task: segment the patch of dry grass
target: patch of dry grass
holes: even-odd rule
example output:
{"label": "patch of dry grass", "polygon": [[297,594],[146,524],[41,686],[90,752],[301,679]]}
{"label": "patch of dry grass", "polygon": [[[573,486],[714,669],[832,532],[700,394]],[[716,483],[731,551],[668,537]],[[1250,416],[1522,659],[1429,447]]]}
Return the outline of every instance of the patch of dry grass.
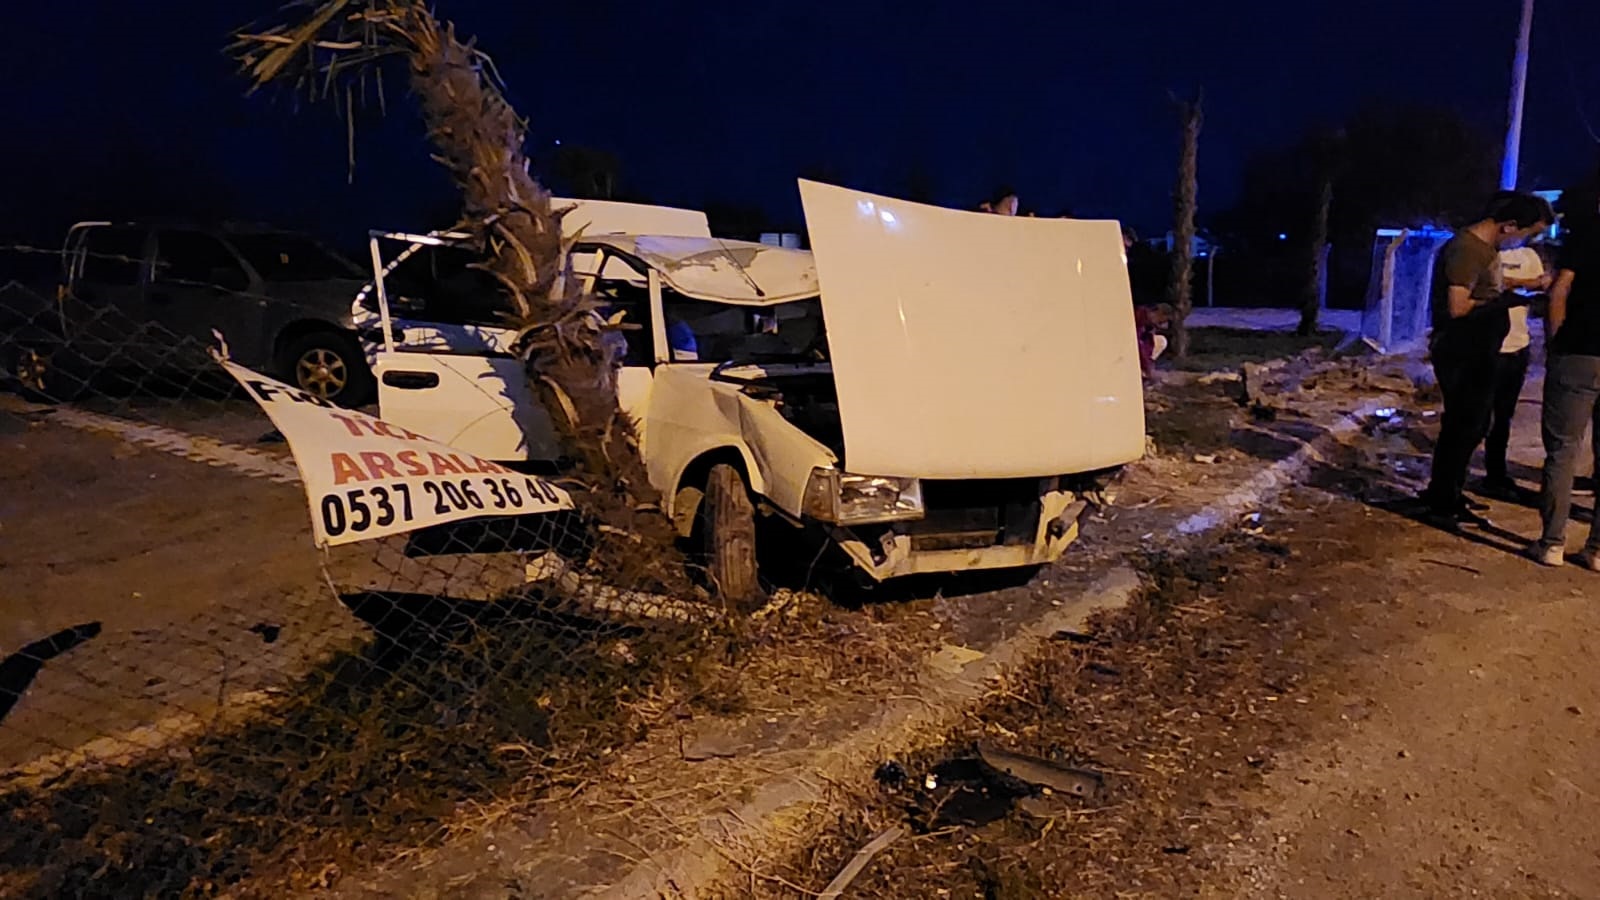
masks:
{"label": "patch of dry grass", "polygon": [[363,653],[342,655],[316,670],[295,692],[239,725],[217,729],[188,745],[126,768],[72,773],[41,789],[13,789],[0,794],[0,870],[8,896],[91,897],[296,893],[331,885],[343,873],[406,849],[435,846],[513,797],[522,806],[585,777],[619,749],[639,740],[675,706],[727,709],[743,701],[707,663],[737,652],[731,635],[586,629],[506,615],[493,623],[466,622],[422,642],[377,640]]}
{"label": "patch of dry grass", "polygon": [[[1064,641],[991,691],[981,709],[945,739],[899,761],[917,783],[934,762],[970,754],[979,741],[1065,764],[1096,769],[1106,775],[1106,790],[1094,801],[1060,800],[1059,814],[1037,819],[1017,812],[985,827],[951,827],[911,834],[882,853],[850,889],[855,896],[1004,897],[1147,895],[1172,897],[1195,890],[1210,862],[1203,847],[1216,836],[1218,800],[1252,785],[1271,764],[1267,740],[1287,719],[1302,663],[1284,650],[1298,642],[1307,626],[1299,603],[1273,587],[1291,552],[1281,545],[1242,536],[1213,551],[1181,557],[1154,554],[1140,561],[1149,587],[1131,607],[1096,621],[1087,642]],[[795,857],[751,867],[761,874],[730,888],[727,896],[795,896],[790,884],[817,891],[874,835],[891,826],[915,823],[913,792],[866,786],[840,796],[816,837]]]}
{"label": "patch of dry grass", "polygon": [[1343,331],[1325,330],[1310,336],[1302,336],[1289,332],[1237,328],[1209,327],[1190,329],[1190,356],[1182,362],[1173,361],[1172,366],[1180,371],[1203,372],[1222,370],[1235,370],[1247,362],[1261,363],[1272,360],[1299,356],[1314,349],[1330,352],[1346,337]]}

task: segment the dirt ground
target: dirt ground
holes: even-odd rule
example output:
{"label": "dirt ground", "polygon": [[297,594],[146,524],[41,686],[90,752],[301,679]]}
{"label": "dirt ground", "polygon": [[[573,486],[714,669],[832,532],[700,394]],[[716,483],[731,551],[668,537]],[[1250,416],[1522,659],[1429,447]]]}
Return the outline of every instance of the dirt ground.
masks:
{"label": "dirt ground", "polygon": [[[819,891],[869,837],[892,824],[913,827],[852,884],[846,896],[1462,896],[1597,896],[1596,777],[1582,767],[1600,715],[1597,687],[1578,678],[1590,655],[1600,584],[1589,572],[1536,570],[1513,554],[1535,518],[1529,510],[1498,505],[1494,528],[1447,536],[1411,521],[1396,500],[1416,488],[1436,418],[1420,407],[1383,416],[1279,506],[1224,525],[1214,550],[1173,550],[1172,529],[1394,382],[1365,384],[1360,363],[1344,368],[1340,389],[1294,408],[1240,405],[1237,382],[1183,375],[1152,392],[1150,425],[1158,455],[1130,471],[1119,507],[1097,520],[1069,558],[1023,587],[968,586],[886,593],[849,608],[802,596],[748,634],[715,679],[655,675],[633,660],[637,637],[601,649],[632,682],[614,698],[627,735],[550,744],[524,780],[519,755],[541,744],[493,741],[444,765],[375,767],[384,783],[367,793],[412,793],[423,811],[401,810],[380,829],[310,802],[325,795],[358,805],[372,799],[315,772],[297,780],[299,805],[272,798],[272,783],[250,784],[264,824],[303,814],[326,815],[340,857],[308,840],[291,877],[261,868],[243,845],[226,874],[265,884],[330,887],[347,896],[560,896],[614,881],[642,859],[677,847],[707,811],[740,807],[756,787],[870,723],[885,704],[918,697],[920,661],[943,648],[987,649],[1131,559],[1147,573],[1153,588],[1129,610],[1058,642],[1038,664],[999,684],[964,725],[897,763],[912,775],[893,792],[870,782],[835,785],[838,802],[803,855],[746,863],[728,896],[804,896]],[[0,420],[0,438],[31,468],[0,470],[1,588],[19,640],[93,616],[106,631],[46,664],[0,735],[43,735],[83,716],[83,735],[219,696],[219,675],[194,661],[222,648],[268,683],[294,671],[270,661],[286,647],[310,660],[313,644],[361,627],[328,597],[305,540],[305,505],[297,487],[267,483],[15,416]],[[1102,772],[1104,793],[1086,800],[1051,797],[983,824],[942,821],[920,778],[931,764],[968,753],[977,741]],[[179,844],[249,829],[189,834],[141,813],[150,834],[127,834],[129,862],[83,854],[128,884],[196,857]],[[182,659],[207,678],[174,686],[147,669],[161,659]],[[253,425],[201,416],[185,426],[246,443]],[[327,625],[270,641],[250,627],[279,618]],[[448,709],[416,730],[446,745],[459,727]],[[68,552],[87,527],[107,553],[82,560]],[[361,759],[320,752],[309,756],[347,776]],[[269,606],[304,589],[309,612]],[[400,562],[369,555],[366,565],[398,578]],[[52,496],[70,498],[80,512],[52,517]],[[561,707],[560,680],[537,699]],[[292,746],[270,758],[298,766]],[[236,765],[225,774],[248,781],[254,770]],[[239,520],[254,538],[238,543]]]}
{"label": "dirt ground", "polygon": [[401,559],[394,542],[351,547],[323,557],[310,543],[305,495],[297,482],[281,483],[225,465],[231,452],[258,453],[269,467],[288,463],[286,447],[256,440],[271,427],[258,410],[253,418],[237,402],[121,403],[111,420],[137,428],[155,424],[180,437],[231,439],[219,459],[197,459],[141,443],[133,437],[65,425],[55,409],[0,397],[0,603],[0,774],[61,763],[120,759],[126,749],[159,748],[182,740],[221,709],[253,704],[272,691],[287,688],[334,652],[364,643],[370,631],[328,587],[414,591],[449,582],[465,591],[476,572],[458,558],[432,564]]}
{"label": "dirt ground", "polygon": [[[1592,762],[1600,734],[1600,684],[1588,676],[1600,641],[1600,576],[1574,568],[1542,570],[1516,555],[1538,523],[1531,509],[1495,503],[1490,526],[1449,534],[1415,522],[1406,499],[1424,472],[1434,417],[1419,408],[1397,412],[1314,472],[1309,484],[1210,551],[1144,559],[1152,584],[1148,597],[994,690],[980,712],[944,742],[897,762],[909,775],[897,788],[869,785],[841,804],[824,836],[787,865],[756,873],[728,896],[800,896],[823,887],[871,837],[897,825],[910,832],[871,863],[845,896],[1012,897],[1595,897],[1600,895],[1600,777]],[[942,760],[970,758],[981,743],[1103,773],[1104,791],[1091,799],[1035,796],[985,825],[961,803],[1003,792],[993,785],[926,789],[923,776]]]}
{"label": "dirt ground", "polygon": [[[12,671],[3,689],[11,693],[0,734],[0,770],[100,739],[192,715],[208,715],[231,697],[292,678],[343,632],[351,618],[333,607],[304,534],[306,510],[297,486],[273,484],[50,422],[47,414],[0,413],[0,533],[0,648],[25,660],[20,649],[71,631],[79,637],[53,647],[37,671]],[[274,625],[272,642],[261,633]]]}

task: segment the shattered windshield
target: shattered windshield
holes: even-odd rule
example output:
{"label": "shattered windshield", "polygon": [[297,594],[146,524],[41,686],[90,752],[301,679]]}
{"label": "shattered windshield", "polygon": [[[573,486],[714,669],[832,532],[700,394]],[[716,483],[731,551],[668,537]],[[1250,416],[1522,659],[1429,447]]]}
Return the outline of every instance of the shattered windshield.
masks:
{"label": "shattered windshield", "polygon": [[690,299],[664,287],[662,301],[672,362],[708,362],[794,360],[827,361],[827,353],[821,306],[819,298],[811,298],[765,307],[743,306]]}

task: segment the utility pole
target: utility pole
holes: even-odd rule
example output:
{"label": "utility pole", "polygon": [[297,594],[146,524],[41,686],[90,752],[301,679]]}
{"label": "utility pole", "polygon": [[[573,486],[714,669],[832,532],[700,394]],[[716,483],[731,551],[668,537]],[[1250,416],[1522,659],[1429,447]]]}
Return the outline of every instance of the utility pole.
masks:
{"label": "utility pole", "polygon": [[1524,0],[1513,66],[1508,116],[1508,123],[1500,183],[1501,190],[1511,190],[1515,188],[1518,180],[1520,147],[1531,29],[1535,0]]}

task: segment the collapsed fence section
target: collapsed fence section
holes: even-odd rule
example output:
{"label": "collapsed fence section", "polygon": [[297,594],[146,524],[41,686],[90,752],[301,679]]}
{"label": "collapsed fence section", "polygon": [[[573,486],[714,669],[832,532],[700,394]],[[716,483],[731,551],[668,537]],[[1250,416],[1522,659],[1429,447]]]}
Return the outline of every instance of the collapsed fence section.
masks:
{"label": "collapsed fence section", "polygon": [[[233,354],[315,396],[336,356],[343,386],[364,384],[360,340],[320,304],[285,302],[224,279],[152,278],[151,262],[138,255],[86,253],[64,265],[98,266],[88,291],[10,284],[0,291],[0,455],[0,561],[5,619],[0,641],[0,890],[6,896],[115,896],[252,891],[257,882],[302,889],[333,880],[339,860],[380,858],[385,851],[439,841],[460,826],[465,813],[576,781],[613,751],[639,738],[669,698],[690,692],[707,660],[725,660],[729,626],[700,596],[663,596],[646,578],[630,584],[588,559],[599,535],[582,510],[496,517],[487,492],[484,515],[372,540],[314,549],[302,474],[281,434],[216,361],[207,304],[231,309],[224,338]],[[329,326],[267,341],[262,333],[287,314]]]}

